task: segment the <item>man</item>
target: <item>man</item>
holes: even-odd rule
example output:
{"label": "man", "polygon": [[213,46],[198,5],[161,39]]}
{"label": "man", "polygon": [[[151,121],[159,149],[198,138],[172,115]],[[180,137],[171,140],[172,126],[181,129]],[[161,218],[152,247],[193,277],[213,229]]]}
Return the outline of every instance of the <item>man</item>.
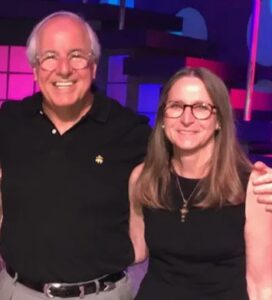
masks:
{"label": "man", "polygon": [[145,118],[136,115],[112,100],[92,92],[91,86],[95,76],[100,53],[100,46],[95,34],[88,24],[75,14],[67,12],[57,12],[47,17],[36,26],[30,36],[27,47],[28,58],[33,68],[34,76],[42,91],[19,102],[6,102],[2,107],[0,113],[0,163],[2,170],[2,193],[4,217],[1,232],[1,252],[7,267],[0,275],[0,300],[29,300],[55,298],[98,300],[132,299],[129,282],[124,269],[134,261],[134,255],[128,235],[128,217],[129,205],[127,188],[130,171],[143,158],[150,129]]}

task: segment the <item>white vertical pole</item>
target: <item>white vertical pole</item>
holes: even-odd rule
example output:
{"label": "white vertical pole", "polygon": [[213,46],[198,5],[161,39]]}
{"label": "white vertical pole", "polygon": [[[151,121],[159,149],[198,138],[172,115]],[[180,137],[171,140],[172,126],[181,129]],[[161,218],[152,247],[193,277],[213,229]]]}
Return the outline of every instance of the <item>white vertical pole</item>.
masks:
{"label": "white vertical pole", "polygon": [[261,0],[253,0],[253,12],[252,17],[250,44],[250,56],[247,74],[246,100],[244,114],[244,120],[246,121],[250,121],[251,119],[252,103],[252,99],[254,84],[255,75],[256,59],[257,55],[258,39],[259,28],[260,18],[260,14]]}
{"label": "white vertical pole", "polygon": [[119,21],[119,30],[123,30],[124,29],[125,21],[125,8],[126,0],[120,0],[120,6]]}

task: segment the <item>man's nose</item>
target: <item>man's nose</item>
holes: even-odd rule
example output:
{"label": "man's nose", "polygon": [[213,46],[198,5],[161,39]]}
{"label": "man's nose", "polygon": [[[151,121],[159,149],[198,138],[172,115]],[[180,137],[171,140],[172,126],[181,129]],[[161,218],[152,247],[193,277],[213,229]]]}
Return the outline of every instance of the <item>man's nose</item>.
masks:
{"label": "man's nose", "polygon": [[69,59],[65,58],[60,58],[58,62],[57,68],[56,71],[57,73],[63,76],[66,76],[72,73],[73,69],[70,63]]}

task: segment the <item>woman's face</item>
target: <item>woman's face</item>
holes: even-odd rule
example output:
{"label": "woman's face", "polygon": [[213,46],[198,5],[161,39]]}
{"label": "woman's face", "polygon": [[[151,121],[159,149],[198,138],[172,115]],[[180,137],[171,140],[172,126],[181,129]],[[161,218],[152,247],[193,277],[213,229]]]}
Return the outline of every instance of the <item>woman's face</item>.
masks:
{"label": "woman's face", "polygon": [[[166,104],[163,121],[165,133],[168,139],[172,143],[174,154],[183,155],[201,154],[205,160],[211,156],[214,147],[215,135],[215,130],[219,128],[219,125],[217,120],[216,109],[212,106],[214,105],[203,83],[199,78],[186,76],[179,79],[175,82],[169,91]],[[177,116],[176,111],[181,112],[183,109],[183,113],[179,117],[173,118],[173,116]],[[195,118],[199,116],[202,120]],[[194,105],[193,112],[191,106]],[[194,111],[195,117],[193,114]]]}

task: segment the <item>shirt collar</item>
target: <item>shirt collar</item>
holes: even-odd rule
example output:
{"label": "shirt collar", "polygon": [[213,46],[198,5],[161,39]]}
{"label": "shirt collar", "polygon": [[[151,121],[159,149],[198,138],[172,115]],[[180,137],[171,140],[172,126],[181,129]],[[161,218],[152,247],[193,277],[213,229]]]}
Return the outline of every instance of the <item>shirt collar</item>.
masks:
{"label": "shirt collar", "polygon": [[27,97],[22,100],[24,101],[22,101],[25,113],[27,116],[32,117],[40,113],[41,110],[42,112],[42,95],[40,91],[32,96]]}
{"label": "shirt collar", "polygon": [[[86,116],[90,117],[94,120],[98,122],[102,122],[102,123],[106,122],[109,116],[111,108],[111,100],[108,98],[96,92],[95,91],[94,95],[92,107]],[[25,112],[28,116],[32,117],[38,114],[43,110],[42,105],[42,99],[43,97],[40,91],[32,96],[28,97],[26,97],[23,101],[24,108]]]}
{"label": "shirt collar", "polygon": [[111,108],[111,99],[108,98],[96,92],[94,95],[93,103],[91,108],[89,112],[89,116],[96,121],[104,123],[105,122],[106,122],[109,116]]}

